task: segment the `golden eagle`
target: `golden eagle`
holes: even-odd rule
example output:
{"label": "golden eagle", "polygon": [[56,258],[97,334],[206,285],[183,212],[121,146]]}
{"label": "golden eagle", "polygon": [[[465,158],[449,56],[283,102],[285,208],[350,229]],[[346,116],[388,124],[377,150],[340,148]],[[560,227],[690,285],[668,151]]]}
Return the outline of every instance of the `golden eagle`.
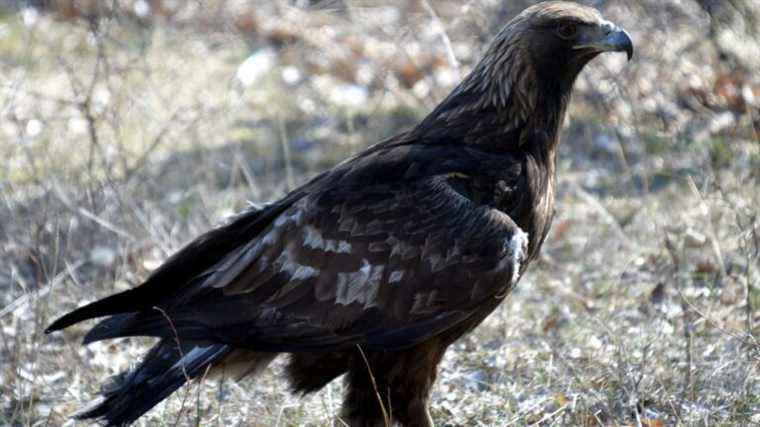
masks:
{"label": "golden eagle", "polygon": [[46,331],[56,331],[87,319],[108,316],[87,333],[84,343],[120,337],[145,336],[160,338],[137,367],[117,377],[94,403],[77,415],[81,418],[98,418],[110,425],[129,424],[188,381],[214,369],[235,369],[239,377],[258,372],[280,353],[290,353],[287,375],[295,392],[313,392],[345,373],[347,389],[341,417],[348,425],[378,425],[390,422],[411,426],[432,426],[428,404],[438,365],[448,346],[478,324],[502,302],[538,253],[552,222],[558,135],[577,75],[589,61],[604,51],[625,51],[630,59],[634,49],[627,33],[602,17],[597,10],[568,2],[546,2],[527,8],[501,30],[473,71],[416,127],[377,144],[321,174],[268,207],[244,211],[232,221],[195,239],[165,262],[140,286],[86,305],[56,320]]}

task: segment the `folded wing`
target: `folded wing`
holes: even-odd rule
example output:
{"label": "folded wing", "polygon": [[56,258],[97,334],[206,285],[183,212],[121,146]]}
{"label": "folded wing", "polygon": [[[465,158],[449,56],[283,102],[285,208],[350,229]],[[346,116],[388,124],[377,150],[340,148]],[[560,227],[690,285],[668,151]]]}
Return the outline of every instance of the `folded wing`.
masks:
{"label": "folded wing", "polygon": [[527,237],[507,215],[486,205],[477,204],[450,186],[452,177],[461,177],[459,172],[435,173],[409,179],[371,180],[371,174],[361,166],[342,172],[337,182],[307,194],[278,215],[255,239],[236,249],[198,276],[187,292],[161,304],[160,308],[116,315],[102,322],[89,333],[85,341],[136,335],[195,340],[207,340],[264,351],[328,351],[355,345],[388,350],[408,347],[453,326],[475,314],[484,301],[500,296],[517,280],[526,249]]}

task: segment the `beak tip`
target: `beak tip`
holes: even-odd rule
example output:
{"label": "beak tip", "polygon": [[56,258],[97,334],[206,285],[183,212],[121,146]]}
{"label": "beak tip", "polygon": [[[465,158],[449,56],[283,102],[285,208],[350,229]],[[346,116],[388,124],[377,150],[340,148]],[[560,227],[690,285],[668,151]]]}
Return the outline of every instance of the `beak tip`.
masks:
{"label": "beak tip", "polygon": [[634,55],[634,49],[632,44],[630,44],[625,48],[625,52],[627,56],[627,62],[630,62],[632,59]]}
{"label": "beak tip", "polygon": [[626,53],[628,62],[632,60],[634,53],[634,49],[633,42],[630,36],[626,31],[621,29],[620,31],[622,39],[623,39],[621,45],[622,45],[622,49]]}

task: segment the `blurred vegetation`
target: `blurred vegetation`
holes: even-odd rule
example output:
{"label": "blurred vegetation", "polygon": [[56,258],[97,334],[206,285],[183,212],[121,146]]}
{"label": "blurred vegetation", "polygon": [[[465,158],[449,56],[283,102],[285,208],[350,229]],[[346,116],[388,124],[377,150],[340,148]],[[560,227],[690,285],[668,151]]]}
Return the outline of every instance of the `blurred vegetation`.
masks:
{"label": "blurred vegetation", "polygon": [[[145,351],[145,339],[77,346],[86,325],[49,337],[40,331],[53,318],[78,305],[138,284],[176,248],[250,203],[264,203],[367,146],[413,125],[453,88],[476,62],[486,43],[506,21],[533,0],[396,0],[188,1],[0,0],[0,425],[60,425],[95,394],[104,378],[125,368]],[[760,425],[760,184],[760,4],[759,0],[601,1],[587,1],[632,34],[638,51],[632,63],[611,54],[592,63],[579,78],[560,149],[558,213],[543,254],[509,300],[480,327],[448,352],[434,396],[434,419],[445,425]],[[277,379],[278,367],[255,383],[203,383],[184,389],[146,416],[141,425],[195,424],[266,425],[332,424],[340,401],[340,381],[309,398],[292,397]]]}

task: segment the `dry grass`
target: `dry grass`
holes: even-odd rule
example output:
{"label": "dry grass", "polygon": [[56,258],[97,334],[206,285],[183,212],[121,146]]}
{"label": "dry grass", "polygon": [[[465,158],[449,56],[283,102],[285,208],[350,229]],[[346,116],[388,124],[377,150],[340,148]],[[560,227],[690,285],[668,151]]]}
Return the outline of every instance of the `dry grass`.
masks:
{"label": "dry grass", "polygon": [[[266,202],[366,145],[405,128],[425,114],[472,65],[485,39],[517,8],[476,0],[467,2],[320,2],[321,10],[302,10],[273,1],[253,11],[218,0],[200,11],[193,1],[171,16],[144,18],[122,11],[91,25],[84,20],[13,9],[0,16],[0,413],[0,425],[72,425],[69,415],[96,394],[101,383],[139,358],[148,341],[136,339],[78,346],[88,324],[48,337],[40,332],[53,318],[81,304],[135,285],[184,242],[251,202]],[[605,1],[607,16],[630,30],[637,44],[637,59],[625,67],[621,58],[607,57],[588,67],[579,81],[562,148],[557,217],[543,254],[508,301],[471,335],[454,345],[446,356],[433,399],[433,419],[445,425],[760,425],[760,141],[760,70],[757,39],[738,23],[730,36],[705,37],[711,20],[694,2],[629,3]],[[341,403],[340,381],[305,399],[290,395],[279,379],[280,363],[273,369],[255,382],[207,381],[184,388],[141,419],[139,425],[339,425],[333,417]]]}

